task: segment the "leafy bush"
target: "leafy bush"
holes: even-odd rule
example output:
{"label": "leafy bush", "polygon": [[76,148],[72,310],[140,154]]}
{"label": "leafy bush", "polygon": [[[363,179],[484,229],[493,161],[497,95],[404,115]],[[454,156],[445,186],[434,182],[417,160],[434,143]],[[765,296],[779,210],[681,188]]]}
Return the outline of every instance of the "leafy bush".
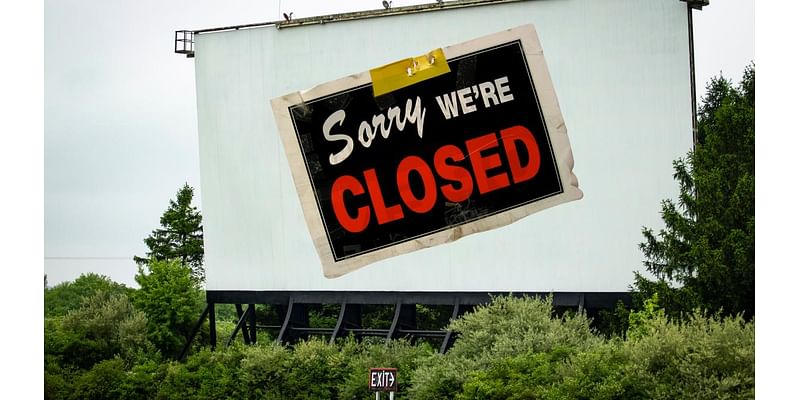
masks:
{"label": "leafy bush", "polygon": [[617,337],[609,339],[595,334],[589,329],[588,320],[580,314],[555,318],[549,300],[504,297],[494,299],[491,304],[479,307],[450,326],[462,334],[449,354],[428,358],[414,372],[411,393],[417,399],[457,398],[506,399],[520,398],[583,399],[754,398],[754,323],[745,322],[741,316],[725,319],[714,316],[707,317],[697,311],[684,322],[670,322],[657,305],[657,298],[649,299],[644,310],[631,313],[627,340]]}
{"label": "leafy bush", "polygon": [[598,343],[602,340],[594,335],[589,326],[589,321],[584,314],[568,314],[561,318],[555,318],[552,306],[552,297],[538,298],[503,296],[494,298],[491,303],[476,307],[474,311],[451,323],[450,328],[459,333],[460,337],[449,354],[453,357],[464,357],[480,359],[486,361],[498,356],[509,356],[527,352],[547,352],[557,347],[585,349]]}
{"label": "leafy bush", "polygon": [[176,357],[184,345],[198,317],[202,311],[204,302],[203,293],[199,285],[199,280],[192,275],[192,269],[176,260],[164,261],[151,260],[147,267],[147,271],[141,267],[135,278],[141,288],[136,292],[135,301],[136,306],[146,314],[148,321],[147,329],[149,338],[165,357]]}
{"label": "leafy bush", "polygon": [[103,292],[111,294],[130,294],[133,290],[113,281],[109,278],[105,276],[93,273],[87,273],[70,282],[63,282],[51,288],[45,288],[44,293],[44,313],[45,317],[65,316],[71,310],[78,309],[86,298],[93,296],[98,292]]}
{"label": "leafy bush", "polygon": [[84,399],[105,400],[119,399],[121,395],[120,387],[125,378],[124,362],[120,359],[102,360],[93,366],[90,370],[81,375],[77,380],[74,387],[74,391],[70,397],[71,399],[80,400]]}
{"label": "leafy bush", "polygon": [[336,386],[340,381],[346,360],[336,346],[332,346],[319,339],[310,339],[296,344],[291,354],[290,362],[283,364],[287,380],[279,385],[281,394],[287,398],[316,398],[323,399],[336,398],[337,391]]}
{"label": "leafy bush", "polygon": [[99,292],[86,299],[81,307],[71,311],[62,319],[51,319],[46,321],[45,338],[45,352],[81,369],[88,369],[100,361],[110,359],[118,355],[130,364],[147,357],[154,356],[154,348],[145,335],[147,320],[143,313],[135,309],[126,295],[106,292]]}
{"label": "leafy bush", "polygon": [[46,351],[44,359],[44,395],[45,399],[66,399],[73,391],[73,385],[75,373],[73,369],[67,366],[62,366],[59,361],[60,357],[49,354]]}
{"label": "leafy bush", "polygon": [[350,338],[342,344],[340,351],[346,364],[346,371],[338,384],[339,398],[348,399],[362,399],[366,400],[374,398],[374,394],[368,391],[367,380],[369,368],[377,368],[386,367],[397,368],[398,372],[397,378],[398,382],[398,397],[410,392],[413,373],[423,361],[435,356],[434,350],[424,342],[415,346],[404,340],[394,340],[387,345],[383,343],[358,343]]}
{"label": "leafy bush", "polygon": [[120,400],[154,399],[157,395],[162,382],[165,378],[169,364],[160,363],[152,360],[148,360],[132,367],[127,373],[124,381],[119,385]]}
{"label": "leafy bush", "polygon": [[[526,353],[536,358],[537,354],[555,352],[557,359],[601,343],[603,339],[594,335],[584,314],[567,314],[561,318],[555,318],[551,298],[537,299],[523,297],[504,296],[494,298],[491,303],[479,306],[452,323],[449,327],[460,334],[452,349],[444,356],[438,356],[430,359],[413,373],[414,386],[411,391],[414,398],[426,399],[452,398],[462,391],[466,382],[471,379],[468,389],[474,394],[481,393],[492,398],[495,392],[489,387],[480,387],[482,377],[492,380],[503,375],[510,365],[524,365],[531,368],[551,359],[522,360],[514,357]],[[469,371],[479,374],[470,377]],[[486,383],[491,386],[496,383]]]}
{"label": "leafy bush", "polygon": [[289,379],[286,366],[291,363],[291,351],[284,346],[271,342],[265,345],[261,344],[244,349],[239,375],[243,386],[250,388],[249,395],[243,398],[278,399],[282,398],[282,384]]}
{"label": "leafy bush", "polygon": [[552,352],[544,353],[530,353],[493,359],[486,368],[469,373],[461,391],[455,399],[519,399],[538,398],[542,396],[546,388],[555,382],[557,378],[556,369],[558,365],[570,352],[556,347]]}
{"label": "leafy bush", "polygon": [[249,388],[240,386],[237,380],[239,366],[243,356],[241,346],[237,345],[221,351],[202,350],[188,358],[185,363],[172,362],[167,366],[165,376],[157,394],[156,399],[212,399],[241,398]]}
{"label": "leafy bush", "polygon": [[[462,334],[448,354],[439,355],[427,343],[356,341],[351,336],[331,345],[324,340],[314,339],[297,343],[292,347],[262,341],[256,346],[235,345],[210,351],[207,347],[189,356],[185,363],[165,362],[153,357],[127,357],[125,350],[84,370],[71,359],[76,355],[56,352],[65,343],[80,342],[84,351],[97,350],[107,356],[110,347],[142,349],[147,341],[134,332],[146,322],[130,312],[124,296],[111,296],[105,299],[99,294],[63,319],[53,318],[46,320],[45,367],[45,397],[49,399],[87,398],[98,399],[267,399],[312,398],[372,399],[374,395],[367,390],[367,370],[372,367],[394,367],[398,369],[398,396],[419,399],[675,399],[742,399],[754,397],[754,376],[755,336],[754,321],[747,322],[740,316],[725,318],[695,312],[684,320],[670,321],[658,306],[657,298],[650,298],[644,310],[630,312],[627,338],[596,335],[589,327],[589,320],[579,312],[558,317],[548,299],[500,297],[453,322],[451,327]],[[119,322],[115,328],[101,318]]]}
{"label": "leafy bush", "polygon": [[651,388],[648,394],[650,398],[683,398],[706,399],[733,398],[754,398],[755,360],[755,330],[753,322],[745,322],[741,315],[723,319],[715,315],[707,317],[696,311],[685,323],[670,323],[662,315],[648,321],[649,335],[624,342],[637,380],[650,383]]}
{"label": "leafy bush", "polygon": [[543,398],[566,399],[649,399],[649,387],[637,379],[638,375],[630,361],[629,356],[625,349],[622,339],[615,338],[593,348],[577,353],[559,365],[556,371],[555,383],[544,391]]}

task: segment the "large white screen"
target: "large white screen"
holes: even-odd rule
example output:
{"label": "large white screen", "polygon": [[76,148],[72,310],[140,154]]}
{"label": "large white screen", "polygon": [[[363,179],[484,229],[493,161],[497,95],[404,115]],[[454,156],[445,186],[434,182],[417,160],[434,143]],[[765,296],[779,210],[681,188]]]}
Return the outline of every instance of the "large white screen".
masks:
{"label": "large white screen", "polygon": [[[378,291],[626,291],[643,258],[638,248],[642,226],[660,227],[660,200],[676,195],[671,162],[691,148],[692,133],[687,4],[676,0],[538,0],[278,29],[273,26],[197,35],[195,49],[207,290],[355,290]],[[583,199],[546,210],[505,227],[460,239],[455,242],[382,261],[336,279],[324,279],[297,197],[270,106],[272,98],[434,49],[528,23],[537,29],[570,138]]]}

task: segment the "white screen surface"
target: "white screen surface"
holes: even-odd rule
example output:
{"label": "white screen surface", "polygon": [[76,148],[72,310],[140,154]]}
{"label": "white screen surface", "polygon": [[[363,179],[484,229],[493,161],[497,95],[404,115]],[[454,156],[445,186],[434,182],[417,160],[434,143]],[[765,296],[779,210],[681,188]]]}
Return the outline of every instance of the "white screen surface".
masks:
{"label": "white screen surface", "polygon": [[[659,227],[660,200],[676,195],[671,163],[691,147],[691,95],[686,4],[677,0],[551,0],[501,4],[279,29],[274,26],[197,35],[195,48],[207,283],[207,290],[356,290],[379,291],[625,291],[632,281],[633,271],[641,267],[642,256],[638,248],[642,226]],[[508,226],[383,261],[336,279],[325,279],[303,216],[269,103],[272,98],[435,49],[527,23],[535,24],[565,121],[584,198],[523,219]]]}

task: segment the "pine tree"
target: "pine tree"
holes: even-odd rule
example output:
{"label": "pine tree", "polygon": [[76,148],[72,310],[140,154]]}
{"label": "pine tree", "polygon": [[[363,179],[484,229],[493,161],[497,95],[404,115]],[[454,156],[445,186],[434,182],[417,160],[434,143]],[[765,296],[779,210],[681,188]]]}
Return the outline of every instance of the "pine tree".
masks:
{"label": "pine tree", "polygon": [[746,68],[741,84],[737,88],[722,77],[711,79],[698,114],[698,143],[686,158],[674,162],[674,178],[679,182],[680,194],[677,204],[671,200],[662,201],[662,218],[666,227],[655,234],[652,229],[642,229],[646,241],[639,245],[646,258],[644,265],[658,280],[652,281],[637,273],[635,287],[642,300],[657,292],[666,311],[673,315],[699,307],[714,312],[721,310],[725,315],[743,313],[747,319],[755,315],[755,240],[755,68],[752,64]]}
{"label": "pine tree", "polygon": [[177,193],[175,200],[170,200],[169,206],[160,219],[161,228],[154,230],[144,241],[150,251],[146,253],[146,257],[134,256],[134,261],[141,266],[148,264],[151,259],[162,261],[176,259],[185,265],[191,268],[193,275],[201,282],[205,280],[205,274],[203,264],[203,236],[202,217],[197,208],[191,205],[194,191],[187,183]]}

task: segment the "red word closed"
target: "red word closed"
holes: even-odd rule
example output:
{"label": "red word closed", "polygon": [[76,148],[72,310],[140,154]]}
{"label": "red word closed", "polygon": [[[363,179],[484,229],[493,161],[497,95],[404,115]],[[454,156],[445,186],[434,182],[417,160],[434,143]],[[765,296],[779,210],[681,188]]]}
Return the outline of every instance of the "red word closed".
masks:
{"label": "red word closed", "polygon": [[[432,210],[441,198],[454,203],[462,202],[471,197],[476,190],[481,195],[517,184],[534,178],[539,170],[541,158],[539,148],[533,135],[527,128],[517,125],[500,131],[499,141],[495,132],[464,141],[466,153],[460,147],[450,144],[439,147],[429,162],[413,154],[403,158],[396,168],[395,185],[402,203],[386,205],[381,184],[378,180],[375,169],[366,169],[360,178],[350,175],[342,175],[334,181],[331,191],[332,206],[335,216],[343,228],[352,233],[359,233],[366,229],[373,218],[380,225],[403,219],[408,211],[422,215]],[[369,204],[358,207],[349,207],[345,200],[346,192],[353,199],[364,196],[369,198]],[[423,184],[422,193],[414,193],[409,182],[413,173],[420,178]],[[523,165],[518,149],[518,143],[527,151],[527,163]],[[500,146],[509,162],[505,167],[498,152],[492,150]],[[455,164],[469,158],[469,169]]]}

